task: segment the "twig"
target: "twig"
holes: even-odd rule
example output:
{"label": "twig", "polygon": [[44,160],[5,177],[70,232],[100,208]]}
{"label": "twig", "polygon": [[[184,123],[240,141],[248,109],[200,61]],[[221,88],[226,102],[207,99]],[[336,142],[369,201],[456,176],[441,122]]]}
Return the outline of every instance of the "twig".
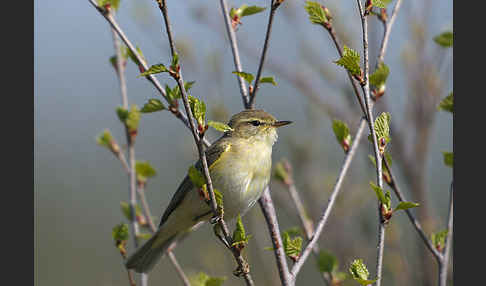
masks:
{"label": "twig", "polygon": [[352,160],[355,154],[360,141],[363,134],[364,129],[366,125],[366,119],[362,118],[360,122],[360,125],[354,137],[354,141],[345,157],[344,161],[328,202],[327,206],[324,210],[319,220],[313,235],[304,249],[301,254],[299,259],[297,261],[293,266],[291,271],[294,281],[300,270],[303,265],[317,242],[322,232],[334,204],[341,188],[342,183],[345,176]]}
{"label": "twig", "polygon": [[396,18],[398,11],[400,8],[402,0],[397,0],[397,2],[394,7],[391,17],[386,22],[382,22],[384,23],[384,34],[381,46],[379,53],[377,64],[377,66],[380,61],[384,61],[384,57],[385,55],[388,42],[390,36],[391,28]]}
{"label": "twig", "polygon": [[250,94],[250,99],[247,105],[247,108],[254,109],[254,102],[256,94],[258,90],[259,85],[262,71],[265,60],[266,54],[268,48],[271,31],[274,16],[277,9],[282,2],[278,0],[271,0],[271,6],[268,24],[263,48],[260,60],[253,90]]}
{"label": "twig", "polygon": [[453,229],[453,181],[450,188],[450,199],[448,219],[448,223],[447,230],[448,230],[446,239],[445,244],[445,248],[443,256],[439,264],[439,286],[446,286],[448,269],[449,267],[449,262],[450,250],[452,245]]}
{"label": "twig", "polygon": [[260,206],[266,220],[269,231],[271,235],[274,252],[277,262],[277,266],[279,273],[281,279],[282,285],[286,286],[295,284],[288,270],[289,269],[287,264],[286,255],[284,251],[275,210],[268,186],[264,191],[259,201]]}
{"label": "twig", "polygon": [[[181,71],[179,69],[173,77],[177,82],[182,95],[182,99],[189,123],[198,151],[203,170],[203,174],[206,180],[206,183],[210,199],[210,206],[216,218],[219,218],[218,222],[221,228],[225,238],[230,246],[232,240],[227,226],[224,220],[219,213],[217,204],[206,158],[206,155],[204,151],[203,141],[200,137],[194,123],[194,117],[189,105],[187,93],[184,86],[184,83]],[[233,247],[230,248],[237,262],[247,285],[255,285],[248,270],[248,265],[241,255],[240,251]],[[172,29],[169,20],[166,0],[157,0],[157,1],[162,12],[167,32],[169,39],[173,39]],[[172,43],[171,46],[171,53],[173,56],[176,54],[175,47]]]}
{"label": "twig", "polygon": [[[234,63],[236,71],[240,72],[244,71],[242,69],[236,37],[234,29],[232,27],[227,4],[225,0],[220,0],[221,7],[229,40],[231,45]],[[238,75],[237,77],[239,82],[240,90],[242,96],[243,104],[246,107],[249,102],[249,98],[245,82],[242,77]]]}

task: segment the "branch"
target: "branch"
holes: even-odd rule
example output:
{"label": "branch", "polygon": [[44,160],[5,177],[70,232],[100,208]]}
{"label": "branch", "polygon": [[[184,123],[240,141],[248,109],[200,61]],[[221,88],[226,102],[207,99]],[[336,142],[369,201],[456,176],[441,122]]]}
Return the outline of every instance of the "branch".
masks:
{"label": "branch", "polygon": [[[203,173],[207,183],[207,186],[210,198],[210,206],[223,232],[225,238],[230,246],[232,240],[227,225],[219,212],[210,175],[203,144],[203,140],[199,135],[196,127],[194,123],[194,117],[189,105],[187,93],[185,89],[181,70],[178,70],[173,76],[177,82],[182,95],[182,99],[192,133],[196,144],[203,169]],[[248,265],[241,255],[241,252],[234,247],[230,248],[236,260],[247,285],[254,285],[254,284],[248,269]],[[173,56],[176,54],[175,47],[173,44],[173,36],[171,26],[169,20],[166,0],[157,0],[164,19],[165,24],[170,43],[171,53]]]}
{"label": "branch", "polygon": [[270,232],[275,256],[277,261],[277,265],[282,285],[286,286],[295,284],[289,272],[285,253],[283,248],[283,244],[280,233],[276,214],[272,199],[271,200],[270,191],[268,187],[266,187],[259,201],[260,206]]}
{"label": "branch", "polygon": [[439,265],[439,286],[446,286],[447,279],[447,275],[449,264],[449,260],[450,252],[452,244],[453,230],[453,183],[451,183],[450,192],[450,199],[448,219],[448,223],[447,230],[448,228],[447,237],[445,243],[445,248],[444,253]]}
{"label": "branch", "polygon": [[[100,7],[96,4],[95,0],[88,0],[96,9],[108,22],[125,44],[128,48],[133,54],[144,70],[148,70],[149,68],[145,61],[137,51],[133,45],[128,39],[117,23],[110,14],[104,8]],[[169,102],[165,91],[159,82],[154,75],[145,76],[154,86],[159,92],[166,101]],[[178,119],[182,121],[186,127],[190,128],[187,118],[179,109],[171,110],[171,111]],[[209,147],[210,143],[204,138],[204,144]]]}
{"label": "branch", "polygon": [[391,28],[396,18],[398,11],[400,8],[402,0],[397,0],[397,3],[396,3],[391,15],[390,19],[383,22],[384,26],[384,34],[381,46],[379,53],[377,64],[381,61],[383,62],[387,47],[389,38],[390,36]]}
{"label": "branch", "polygon": [[298,274],[320,236],[326,223],[333,206],[340,191],[343,180],[346,175],[347,171],[354,156],[363,134],[364,129],[366,125],[366,119],[362,118],[360,122],[360,125],[354,137],[354,141],[345,157],[344,161],[328,202],[327,206],[324,210],[319,220],[315,231],[302,253],[300,257],[297,261],[293,266],[291,272],[291,273],[295,282],[296,277]]}
{"label": "branch", "polygon": [[246,107],[248,109],[254,108],[254,102],[256,93],[258,89],[262,71],[269,43],[269,42],[273,20],[276,10],[280,5],[284,1],[280,0],[271,0],[271,6],[268,24],[263,48],[257,73],[253,90],[250,94],[250,99]]}
{"label": "branch", "polygon": [[[221,7],[229,40],[231,45],[234,63],[237,72],[243,72],[242,68],[238,48],[235,32],[232,27],[227,4],[225,0],[220,0]],[[238,75],[237,77],[239,82],[241,95],[242,95],[243,105],[246,106],[249,104],[249,97],[244,79]]]}

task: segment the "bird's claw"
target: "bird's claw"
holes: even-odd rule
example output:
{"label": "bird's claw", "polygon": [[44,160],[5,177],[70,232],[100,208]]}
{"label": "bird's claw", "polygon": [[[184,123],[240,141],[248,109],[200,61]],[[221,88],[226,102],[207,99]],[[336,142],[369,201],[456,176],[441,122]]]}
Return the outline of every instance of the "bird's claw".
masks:
{"label": "bird's claw", "polygon": [[245,261],[243,261],[242,266],[238,266],[237,269],[234,270],[233,273],[235,276],[239,277],[250,272],[250,268],[249,264]]}

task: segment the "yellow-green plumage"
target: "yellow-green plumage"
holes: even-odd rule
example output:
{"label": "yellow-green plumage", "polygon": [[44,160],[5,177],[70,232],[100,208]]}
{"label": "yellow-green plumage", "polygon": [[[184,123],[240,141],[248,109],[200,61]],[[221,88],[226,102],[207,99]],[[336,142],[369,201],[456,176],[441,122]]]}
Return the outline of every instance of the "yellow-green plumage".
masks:
{"label": "yellow-green plumage", "polygon": [[[256,202],[269,182],[271,174],[271,161],[272,147],[277,139],[276,128],[291,123],[287,121],[277,121],[273,116],[262,110],[246,110],[232,116],[228,124],[233,130],[227,132],[206,150],[206,155],[213,187],[223,194],[224,218],[229,221],[239,214],[244,215]],[[208,221],[212,216],[212,212],[193,185],[187,175],[173,197],[162,217],[157,233],[130,257],[127,262],[127,267],[145,273],[151,270],[173,240],[200,221]],[[199,160],[194,166],[202,172],[202,165]]]}

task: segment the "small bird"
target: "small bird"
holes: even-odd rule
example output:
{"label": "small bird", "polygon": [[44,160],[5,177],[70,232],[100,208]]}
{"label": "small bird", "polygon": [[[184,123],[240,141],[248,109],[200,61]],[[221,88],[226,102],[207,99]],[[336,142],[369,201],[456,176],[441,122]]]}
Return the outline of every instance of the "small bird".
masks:
{"label": "small bird", "polygon": [[[245,110],[232,116],[228,124],[231,129],[227,131],[205,151],[210,175],[213,185],[223,196],[224,218],[228,220],[236,218],[239,213],[242,217],[257,201],[268,184],[271,176],[272,148],[278,137],[276,128],[292,123],[291,121],[278,121],[270,114],[262,110]],[[173,241],[179,236],[187,232],[193,226],[201,221],[209,221],[213,213],[203,196],[193,184],[187,174],[170,201],[170,202],[162,217],[157,232],[127,260],[126,265],[128,269],[132,269],[140,273],[148,273],[159,260]],[[193,166],[203,173],[201,160]]]}

